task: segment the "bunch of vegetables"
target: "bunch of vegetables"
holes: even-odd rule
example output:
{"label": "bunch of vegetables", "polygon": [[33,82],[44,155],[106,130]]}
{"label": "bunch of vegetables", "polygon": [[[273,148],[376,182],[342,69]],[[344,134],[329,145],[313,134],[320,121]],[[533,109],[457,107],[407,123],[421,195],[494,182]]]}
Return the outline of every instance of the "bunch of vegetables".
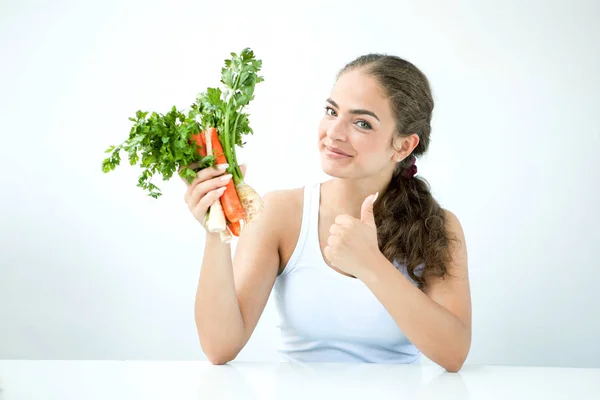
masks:
{"label": "bunch of vegetables", "polygon": [[[209,232],[220,232],[222,241],[229,242],[232,236],[239,236],[244,225],[255,219],[263,207],[262,199],[244,180],[237,160],[235,146],[243,147],[246,143],[242,141],[243,135],[253,134],[249,121],[249,114],[242,112],[254,97],[255,85],[264,79],[258,75],[263,62],[256,59],[252,51],[248,47],[237,54],[231,52],[231,59],[227,59],[221,71],[221,82],[225,88],[208,88],[206,92],[200,93],[187,111],[180,111],[174,106],[165,114],[137,110],[135,118],[128,118],[134,123],[127,140],[117,146],[110,146],[105,152],[111,155],[102,162],[102,170],[106,173],[115,169],[120,163],[120,150],[127,151],[130,165],[139,164],[142,169],[137,186],[148,191],[148,195],[156,199],[161,195],[160,189],[150,180],[157,173],[165,181],[170,179],[175,172],[191,183],[199,170],[221,164],[229,163],[226,172],[233,175],[223,194],[208,210],[206,225]],[[193,169],[189,167],[193,163],[199,167]]]}

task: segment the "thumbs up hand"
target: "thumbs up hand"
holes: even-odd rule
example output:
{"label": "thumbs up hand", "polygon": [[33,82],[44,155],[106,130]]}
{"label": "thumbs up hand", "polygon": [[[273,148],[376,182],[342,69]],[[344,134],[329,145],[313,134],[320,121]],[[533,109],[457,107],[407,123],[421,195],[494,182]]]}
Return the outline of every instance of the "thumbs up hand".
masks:
{"label": "thumbs up hand", "polygon": [[338,215],[330,228],[327,244],[324,250],[324,255],[329,263],[338,269],[348,274],[359,277],[362,271],[366,269],[382,255],[378,245],[377,232],[373,210],[373,205],[379,193],[368,196],[364,201],[361,208],[361,218],[358,219],[346,214]]}

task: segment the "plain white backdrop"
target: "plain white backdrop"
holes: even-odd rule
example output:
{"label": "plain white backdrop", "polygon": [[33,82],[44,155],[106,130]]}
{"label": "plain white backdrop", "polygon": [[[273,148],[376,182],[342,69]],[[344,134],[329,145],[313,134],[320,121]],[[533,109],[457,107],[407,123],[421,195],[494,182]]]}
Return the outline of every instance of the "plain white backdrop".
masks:
{"label": "plain white backdrop", "polygon": [[[430,78],[435,100],[431,148],[419,164],[419,174],[428,180],[439,203],[459,216],[467,238],[473,307],[473,341],[467,364],[492,364],[600,367],[600,264],[598,260],[600,210],[600,3],[596,1],[300,1],[296,2],[218,1],[63,1],[1,1],[0,6],[0,359],[205,359],[198,342],[193,316],[194,297],[204,248],[204,232],[183,204],[184,184],[178,179],[157,183],[165,195],[156,201],[136,187],[139,170],[124,163],[109,175],[100,172],[105,149],[126,139],[131,125],[129,119],[138,109],[165,112],[172,106],[189,107],[198,92],[219,84],[220,68],[230,52],[250,46],[263,62],[263,77],[250,108],[254,133],[238,157],[248,164],[247,180],[260,194],[328,178],[321,173],[315,131],[337,71],[354,58],[369,51],[396,54],[416,64]],[[277,316],[270,300],[257,328],[238,360],[277,360]]]}

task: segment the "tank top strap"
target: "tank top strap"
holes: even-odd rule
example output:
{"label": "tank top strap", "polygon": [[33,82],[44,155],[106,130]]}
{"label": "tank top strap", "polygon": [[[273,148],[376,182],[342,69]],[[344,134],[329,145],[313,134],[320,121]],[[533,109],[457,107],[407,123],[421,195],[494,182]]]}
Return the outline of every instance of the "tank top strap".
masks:
{"label": "tank top strap", "polygon": [[319,220],[320,196],[320,183],[312,183],[310,190],[310,213],[309,218],[310,218],[306,237],[307,245],[306,249],[312,252],[318,250],[320,254],[319,234],[318,236]]}
{"label": "tank top strap", "polygon": [[311,188],[311,197],[310,201],[311,203],[310,216],[311,220],[310,221],[310,225],[311,229],[318,229],[319,216],[320,200],[320,183],[316,182],[318,183],[313,184]]}

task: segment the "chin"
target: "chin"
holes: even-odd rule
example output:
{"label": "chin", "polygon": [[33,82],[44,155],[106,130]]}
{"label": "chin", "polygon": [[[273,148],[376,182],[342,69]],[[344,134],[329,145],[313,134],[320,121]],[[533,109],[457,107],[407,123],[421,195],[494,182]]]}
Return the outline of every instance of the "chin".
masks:
{"label": "chin", "polygon": [[335,160],[332,160],[327,157],[323,149],[320,153],[321,168],[324,173],[332,177],[339,178],[348,178],[352,176],[351,171],[348,163],[340,163]]}

